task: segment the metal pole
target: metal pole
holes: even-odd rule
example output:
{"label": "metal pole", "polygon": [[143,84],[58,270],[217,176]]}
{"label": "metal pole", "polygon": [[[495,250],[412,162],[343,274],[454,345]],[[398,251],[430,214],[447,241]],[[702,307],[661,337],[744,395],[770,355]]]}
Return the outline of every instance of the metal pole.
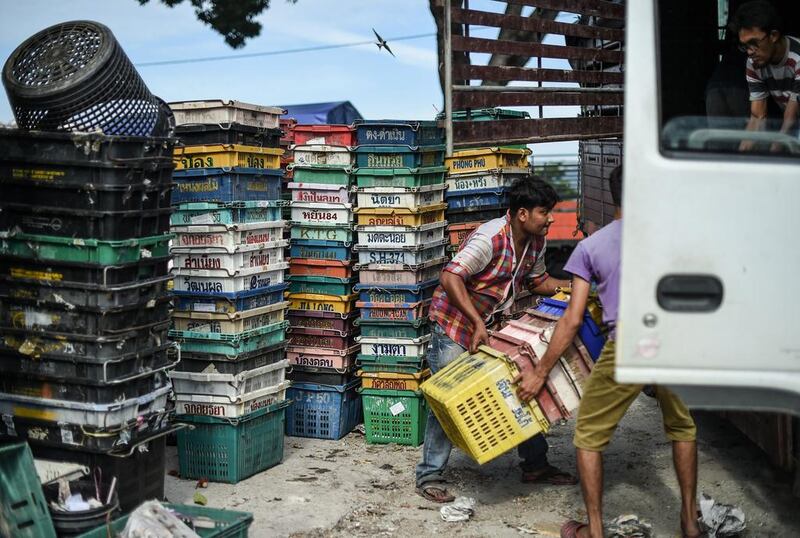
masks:
{"label": "metal pole", "polygon": [[453,150],[453,138],[452,103],[453,95],[452,72],[453,65],[452,58],[452,27],[451,0],[444,0],[444,72],[444,77],[445,81],[444,86],[445,124],[446,146],[446,156],[452,156]]}

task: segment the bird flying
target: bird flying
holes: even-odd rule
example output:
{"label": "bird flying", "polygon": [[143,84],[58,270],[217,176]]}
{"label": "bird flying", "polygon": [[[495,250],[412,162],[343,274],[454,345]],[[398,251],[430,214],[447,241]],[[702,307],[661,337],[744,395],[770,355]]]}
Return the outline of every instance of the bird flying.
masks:
{"label": "bird flying", "polygon": [[373,32],[377,38],[377,42],[375,43],[378,48],[379,49],[383,48],[390,54],[394,57],[396,57],[395,56],[389,47],[386,41],[376,32],[374,28],[373,27]]}

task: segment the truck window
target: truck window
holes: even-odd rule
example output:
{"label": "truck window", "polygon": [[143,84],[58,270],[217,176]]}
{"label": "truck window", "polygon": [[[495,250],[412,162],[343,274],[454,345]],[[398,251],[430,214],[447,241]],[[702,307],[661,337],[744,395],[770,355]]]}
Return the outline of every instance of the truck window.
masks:
{"label": "truck window", "polygon": [[[657,10],[659,90],[661,150],[664,155],[679,158],[716,154],[721,158],[755,158],[800,159],[800,101],[800,34],[797,30],[796,6],[782,2],[773,2],[776,20],[766,10],[737,17],[737,9],[746,2],[703,0],[694,3],[689,11],[682,2],[660,1]],[[776,27],[762,29],[754,24]]]}

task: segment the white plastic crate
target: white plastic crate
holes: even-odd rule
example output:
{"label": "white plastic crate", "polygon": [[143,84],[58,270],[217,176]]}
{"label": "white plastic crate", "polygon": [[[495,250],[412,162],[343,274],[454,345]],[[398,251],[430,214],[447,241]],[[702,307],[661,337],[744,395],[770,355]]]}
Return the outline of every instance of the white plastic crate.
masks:
{"label": "white plastic crate", "polygon": [[375,337],[356,337],[355,341],[361,345],[361,354],[373,356],[387,356],[417,358],[424,356],[426,354],[428,345],[430,341],[430,335],[417,338],[397,338]]}
{"label": "white plastic crate", "polygon": [[467,191],[477,189],[501,189],[510,186],[517,178],[529,175],[528,169],[524,168],[501,168],[464,174],[452,175],[447,177],[446,182],[448,190],[451,194],[455,191]]}
{"label": "white plastic crate", "polygon": [[351,224],[353,220],[353,212],[351,204],[324,204],[304,202],[297,202],[293,201],[291,204],[291,221],[298,223],[331,224]]}
{"label": "white plastic crate", "polygon": [[291,182],[286,185],[291,192],[292,201],[315,203],[350,203],[350,193],[347,187],[343,185]]}
{"label": "white plastic crate", "polygon": [[239,333],[267,326],[284,320],[284,311],[288,306],[289,302],[281,302],[270,305],[234,313],[214,313],[179,311],[174,311],[172,315],[172,322],[174,330],[208,333]]}
{"label": "white plastic crate", "polygon": [[446,256],[445,240],[441,240],[416,246],[406,247],[380,248],[365,247],[357,244],[354,248],[358,254],[358,261],[360,265],[381,264],[418,265]]}
{"label": "white plastic crate", "polygon": [[225,272],[229,277],[244,270],[259,269],[263,270],[267,267],[284,262],[285,247],[289,244],[287,239],[264,244],[241,247],[237,251],[230,253],[213,249],[196,249],[185,251],[173,252],[173,267],[184,269],[196,269],[220,271]]}
{"label": "white plastic crate", "polygon": [[356,226],[358,244],[367,248],[394,248],[416,246],[444,240],[447,221],[443,222],[436,222],[417,227],[377,226]]}
{"label": "white plastic crate", "polygon": [[193,124],[224,124],[235,123],[269,129],[279,128],[279,120],[281,115],[285,114],[285,110],[277,107],[263,106],[246,103],[240,101],[215,99],[172,102],[168,104],[174,114],[176,125]]}
{"label": "white plastic crate", "polygon": [[296,145],[289,147],[293,153],[295,165],[322,165],[350,167],[353,161],[353,157],[348,147],[344,146],[310,144],[308,145]]}
{"label": "white plastic crate", "polygon": [[223,293],[230,294],[266,288],[284,282],[284,271],[290,267],[288,263],[284,262],[263,268],[256,268],[241,271],[231,276],[224,271],[193,269],[188,269],[177,267],[172,268],[174,290],[195,293]]}
{"label": "white plastic crate", "polygon": [[170,372],[174,391],[177,394],[209,395],[227,399],[231,403],[240,402],[246,394],[265,388],[274,386],[284,382],[288,360],[284,360],[265,366],[236,374],[177,372]]}
{"label": "white plastic crate", "polygon": [[446,186],[442,184],[411,188],[379,187],[366,187],[357,189],[357,206],[365,208],[405,208],[414,210],[418,208],[441,204],[444,199],[444,193]]}
{"label": "white plastic crate", "polygon": [[287,381],[274,385],[243,394],[240,398],[232,402],[226,397],[197,394],[176,394],[176,414],[182,414],[234,418],[243,416],[268,406],[285,400],[287,387],[291,384]]}
{"label": "white plastic crate", "polygon": [[283,230],[287,225],[286,221],[259,222],[227,226],[223,225],[209,226],[204,225],[172,226],[170,231],[176,235],[172,242],[171,252],[185,252],[197,249],[211,249],[231,253],[243,247],[249,247],[254,248],[283,239]]}
{"label": "white plastic crate", "polygon": [[360,284],[381,286],[402,285],[413,285],[438,278],[448,258],[443,257],[420,266],[410,266],[386,264],[369,264],[356,266]]}

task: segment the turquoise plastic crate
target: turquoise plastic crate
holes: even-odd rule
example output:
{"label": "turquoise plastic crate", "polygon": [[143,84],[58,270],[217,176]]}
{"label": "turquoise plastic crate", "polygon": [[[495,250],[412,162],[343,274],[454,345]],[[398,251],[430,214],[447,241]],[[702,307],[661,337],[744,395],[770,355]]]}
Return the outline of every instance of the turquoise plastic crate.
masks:
{"label": "turquoise plastic crate", "polygon": [[7,536],[15,538],[55,538],[56,534],[34,464],[33,456],[27,443],[16,443],[0,447],[0,536]]}
{"label": "turquoise plastic crate", "polygon": [[[213,523],[213,528],[199,527],[194,530],[202,538],[247,538],[249,526],[253,523],[253,514],[245,512],[191,505],[182,505],[167,503],[161,503],[166,507],[178,513],[180,518],[185,521],[198,520],[204,524]],[[101,526],[79,536],[76,538],[106,538],[110,536],[114,537],[118,533],[122,532],[130,515],[126,515],[106,525]]]}
{"label": "turquoise plastic crate", "polygon": [[354,149],[356,167],[361,168],[406,168],[435,167],[442,166],[444,162],[445,145],[429,145],[412,147],[407,145],[394,145],[390,146],[372,145],[361,145]]}
{"label": "turquoise plastic crate", "polygon": [[357,187],[420,187],[440,184],[444,183],[447,168],[443,166],[412,168],[361,168],[354,171]]}
{"label": "turquoise plastic crate", "polygon": [[189,352],[207,353],[233,356],[253,351],[279,343],[285,340],[285,335],[288,321],[283,321],[240,333],[202,333],[198,332],[170,330],[169,337],[179,343],[182,351]]}
{"label": "turquoise plastic crate", "polygon": [[251,201],[249,202],[233,202],[229,203],[211,202],[193,202],[179,204],[171,216],[171,224],[176,226],[197,225],[228,225],[281,220],[281,208],[287,203],[280,201]]}
{"label": "turquoise plastic crate", "polygon": [[416,338],[430,334],[430,325],[427,319],[419,319],[411,321],[377,320],[373,321],[363,320],[359,318],[355,323],[359,328],[362,336],[371,337],[402,338]]}
{"label": "turquoise plastic crate", "polygon": [[353,293],[353,288],[358,278],[344,278],[304,275],[292,275],[287,278],[289,278],[289,293],[321,294],[324,295],[349,295]]}
{"label": "turquoise plastic crate", "polygon": [[286,409],[292,402],[284,400],[239,418],[223,418],[193,415],[176,415],[175,421],[192,426],[178,431],[177,440],[180,476],[184,479],[197,479],[204,478],[214,482],[236,483],[248,477],[280,463],[283,457],[285,418]]}

